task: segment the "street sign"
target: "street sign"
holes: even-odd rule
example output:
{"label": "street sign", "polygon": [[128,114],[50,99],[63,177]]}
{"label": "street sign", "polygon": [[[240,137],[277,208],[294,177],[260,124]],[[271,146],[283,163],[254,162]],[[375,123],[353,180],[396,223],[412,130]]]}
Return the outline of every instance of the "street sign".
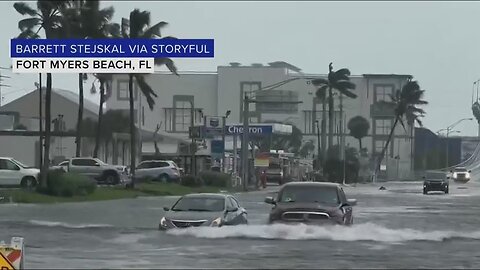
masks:
{"label": "street sign", "polygon": [[[249,128],[249,134],[252,135],[268,135],[272,134],[273,130],[272,125],[253,125],[255,126],[250,125]],[[243,134],[243,125],[227,125],[226,128],[226,135],[236,135]]]}
{"label": "street sign", "polygon": [[193,138],[198,139],[203,138],[202,130],[203,126],[197,126],[193,127],[193,131],[191,126],[190,128],[189,126],[189,138],[191,139]]}
{"label": "street sign", "polygon": [[15,268],[13,266],[3,253],[0,253],[0,269],[3,270],[15,270]]}

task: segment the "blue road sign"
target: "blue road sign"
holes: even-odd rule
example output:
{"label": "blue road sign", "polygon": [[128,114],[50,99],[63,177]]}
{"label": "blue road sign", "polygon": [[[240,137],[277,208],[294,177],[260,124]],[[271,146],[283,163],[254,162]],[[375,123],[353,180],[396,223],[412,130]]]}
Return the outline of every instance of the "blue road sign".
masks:
{"label": "blue road sign", "polygon": [[[272,125],[257,125],[253,126],[249,126],[249,134],[252,135],[262,136],[263,135],[268,135],[272,134],[273,130]],[[236,135],[243,134],[243,125],[227,125],[226,128],[226,135]]]}

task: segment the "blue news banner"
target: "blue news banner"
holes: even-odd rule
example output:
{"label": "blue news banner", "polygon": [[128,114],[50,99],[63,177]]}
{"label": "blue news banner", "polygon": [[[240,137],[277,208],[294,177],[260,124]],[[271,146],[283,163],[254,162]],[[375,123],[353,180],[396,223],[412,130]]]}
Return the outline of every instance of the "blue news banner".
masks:
{"label": "blue news banner", "polygon": [[13,71],[20,73],[36,73],[41,72],[64,73],[78,73],[82,72],[89,73],[154,73],[155,59],[162,58],[214,58],[214,39],[176,39],[170,38],[168,39],[12,39],[10,43],[10,53],[12,60]]}

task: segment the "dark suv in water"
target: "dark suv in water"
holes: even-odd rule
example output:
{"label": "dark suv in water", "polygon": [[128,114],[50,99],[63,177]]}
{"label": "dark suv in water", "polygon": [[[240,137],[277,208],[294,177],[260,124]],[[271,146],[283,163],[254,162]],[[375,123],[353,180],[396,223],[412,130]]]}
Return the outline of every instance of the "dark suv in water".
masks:
{"label": "dark suv in water", "polygon": [[270,197],[265,198],[265,202],[273,205],[269,218],[269,223],[296,223],[319,224],[333,224],[348,225],[353,224],[353,214],[352,207],[357,204],[355,199],[347,199],[345,193],[340,185],[333,183],[303,182],[292,182],[284,185],[280,190],[276,198]]}
{"label": "dark suv in water", "polygon": [[433,191],[438,191],[443,192],[446,194],[450,193],[449,192],[449,178],[451,178],[447,176],[442,178],[433,178],[424,176],[423,179],[424,179],[423,188],[423,194],[428,194],[428,192]]}

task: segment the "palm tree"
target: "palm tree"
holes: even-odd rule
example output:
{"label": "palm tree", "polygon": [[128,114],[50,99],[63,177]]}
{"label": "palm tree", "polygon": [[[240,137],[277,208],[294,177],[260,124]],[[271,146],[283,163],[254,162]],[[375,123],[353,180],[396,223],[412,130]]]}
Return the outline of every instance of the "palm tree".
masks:
{"label": "palm tree", "polygon": [[94,84],[98,79],[99,83],[100,101],[99,108],[97,126],[97,130],[95,138],[95,145],[93,155],[93,157],[97,158],[101,139],[101,129],[103,125],[103,107],[106,100],[106,94],[111,95],[111,86],[112,74],[94,74],[96,79],[92,84],[91,93],[96,93],[96,89]]}
{"label": "palm tree", "polygon": [[[80,0],[78,1],[73,1],[68,8],[63,11],[65,20],[66,34],[71,38],[83,39],[88,38],[108,38],[111,34],[112,25],[110,22],[114,13],[113,7],[109,7],[104,9],[100,9],[100,0]],[[84,82],[87,78],[87,74],[83,73],[79,73],[78,81],[79,91],[79,103],[77,123],[76,142],[76,157],[80,156],[81,152],[81,142],[83,111],[84,96],[83,85]]]}
{"label": "palm tree", "polygon": [[324,166],[326,159],[327,154],[326,147],[326,139],[327,141],[326,134],[326,124],[327,120],[326,113],[327,99],[327,95],[328,85],[322,85],[317,89],[316,93],[316,97],[320,100],[322,101],[322,110],[321,131],[321,140],[322,158],[318,157],[319,160],[323,160],[322,168]]}
{"label": "palm tree", "polygon": [[355,84],[351,82],[349,76],[351,75],[349,70],[345,68],[340,69],[336,71],[333,71],[333,63],[329,63],[329,73],[327,79],[320,78],[312,80],[312,84],[316,86],[320,90],[324,91],[328,90],[329,116],[328,122],[329,122],[328,140],[328,144],[329,148],[333,146],[334,120],[334,101],[333,97],[334,95],[333,90],[337,90],[340,95],[344,95],[351,98],[355,98],[358,96],[350,91],[355,89]]}
{"label": "palm tree", "polygon": [[[38,0],[36,9],[30,7],[27,3],[21,2],[14,3],[15,10],[20,14],[28,17],[18,22],[18,27],[21,32],[18,38],[26,38],[33,39],[41,37],[37,34],[43,29],[47,39],[62,37],[64,31],[62,28],[63,18],[61,12],[68,5],[70,1],[43,1]],[[46,173],[49,167],[50,163],[49,155],[50,151],[51,123],[51,101],[52,79],[52,73],[47,73],[46,91],[45,100],[45,129],[44,156],[40,176],[40,183],[42,187],[46,187]]]}
{"label": "palm tree", "polygon": [[417,81],[412,81],[410,78],[409,81],[403,86],[401,90],[397,90],[394,95],[391,96],[392,101],[391,103],[395,108],[395,120],[388,137],[386,142],[380,154],[377,159],[377,163],[375,167],[375,172],[374,177],[377,177],[378,170],[382,161],[386,151],[393,136],[396,127],[399,122],[406,131],[404,123],[404,119],[405,117],[408,123],[413,125],[416,121],[420,126],[422,123],[419,119],[419,117],[423,117],[425,113],[423,109],[416,107],[419,105],[425,105],[429,102],[422,100],[425,90],[421,90],[419,85]]}
{"label": "palm tree", "polygon": [[350,135],[355,138],[358,139],[359,143],[359,151],[363,150],[362,149],[362,138],[368,135],[368,132],[370,128],[370,124],[367,119],[361,116],[356,116],[352,118],[349,121],[347,126],[350,131]]}
{"label": "palm tree", "polygon": [[[139,9],[135,9],[130,14],[130,19],[122,18],[121,29],[121,34],[123,38],[130,38],[134,39],[139,38],[148,39],[161,38],[160,29],[167,25],[167,23],[162,21],[150,27],[150,12],[146,11],[140,11]],[[133,88],[134,78],[143,95],[145,96],[150,109],[152,110],[155,103],[154,99],[157,95],[148,83],[147,83],[143,74],[129,74],[129,87],[128,85],[129,95],[130,121],[131,145],[131,161],[130,172],[132,176],[132,189],[135,185],[134,180],[136,161],[136,148],[134,116],[134,97]],[[172,60],[168,58],[155,58],[155,65],[166,65],[171,72],[177,75],[177,70]]]}

